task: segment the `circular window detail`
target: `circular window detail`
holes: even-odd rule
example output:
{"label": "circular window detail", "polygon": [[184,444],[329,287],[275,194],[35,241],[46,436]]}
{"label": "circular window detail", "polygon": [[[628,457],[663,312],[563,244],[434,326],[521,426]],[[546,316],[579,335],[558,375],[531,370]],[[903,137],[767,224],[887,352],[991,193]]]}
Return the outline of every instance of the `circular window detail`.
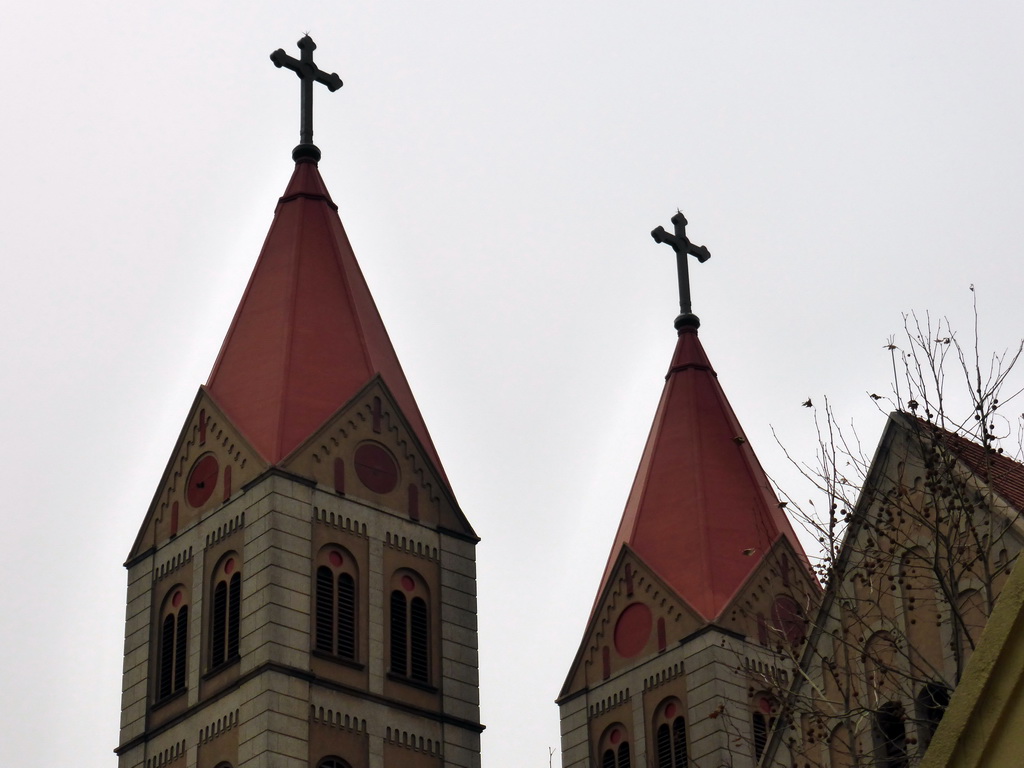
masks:
{"label": "circular window detail", "polygon": [[388,451],[376,443],[365,443],[356,448],[354,464],[357,476],[364,486],[373,492],[382,494],[390,492],[396,487],[398,480],[398,468],[394,459]]}
{"label": "circular window detail", "polygon": [[645,604],[636,602],[631,604],[625,608],[619,617],[614,630],[614,645],[619,655],[625,658],[631,658],[641,652],[646,645],[650,635],[653,621],[651,611]]}
{"label": "circular window detail", "polygon": [[214,454],[207,454],[199,459],[193,466],[189,475],[186,488],[186,497],[188,504],[194,508],[200,507],[208,501],[214,492],[217,483],[219,468],[219,464]]}

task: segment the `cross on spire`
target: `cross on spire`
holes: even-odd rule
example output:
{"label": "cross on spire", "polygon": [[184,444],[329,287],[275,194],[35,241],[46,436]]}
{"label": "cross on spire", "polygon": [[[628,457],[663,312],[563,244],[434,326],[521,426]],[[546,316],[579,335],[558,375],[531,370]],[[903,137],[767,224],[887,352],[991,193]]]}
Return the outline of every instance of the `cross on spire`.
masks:
{"label": "cross on spire", "polygon": [[680,314],[674,321],[675,328],[680,331],[687,326],[698,328],[700,324],[699,318],[691,312],[691,305],[687,255],[693,255],[701,264],[710,258],[710,253],[706,246],[698,246],[690,242],[684,230],[688,222],[683,214],[679,210],[670,220],[674,226],[674,234],[670,234],[660,225],[650,233],[657,243],[667,243],[672,247],[676,255],[680,301]]}
{"label": "cross on spire", "polygon": [[317,46],[307,33],[297,44],[302,54],[299,60],[286,54],[283,49],[276,50],[270,56],[271,61],[279,68],[283,67],[294,71],[301,81],[301,120],[300,143],[292,152],[293,159],[297,161],[302,158],[311,158],[317,162],[321,156],[320,150],[313,144],[313,81],[324,84],[332,92],[342,88],[343,82],[336,73],[329,74],[319,69],[313,62],[313,52]]}

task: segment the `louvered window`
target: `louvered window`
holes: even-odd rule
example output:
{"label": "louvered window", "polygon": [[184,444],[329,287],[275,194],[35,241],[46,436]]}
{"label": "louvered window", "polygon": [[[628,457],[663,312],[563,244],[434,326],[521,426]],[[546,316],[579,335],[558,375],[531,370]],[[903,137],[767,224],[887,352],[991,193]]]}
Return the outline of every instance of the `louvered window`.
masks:
{"label": "louvered window", "polygon": [[762,713],[754,713],[753,718],[753,732],[755,759],[759,760],[762,755],[767,743],[768,725],[766,718]]}
{"label": "louvered window", "polygon": [[411,601],[410,619],[411,663],[411,676],[415,681],[426,682],[429,677],[428,647],[429,643],[429,626],[426,602],[422,598],[416,597]]}
{"label": "louvered window", "polygon": [[338,578],[338,582],[337,655],[347,659],[354,660],[356,646],[355,642],[356,624],[355,608],[356,604],[355,581],[349,573],[341,573]]}
{"label": "louvered window", "polygon": [[229,556],[215,573],[215,583],[212,594],[210,625],[210,668],[215,669],[237,658],[239,653],[240,618],[241,610],[241,575],[236,569],[235,559]]}
{"label": "louvered window", "polygon": [[396,578],[397,588],[391,592],[389,633],[390,663],[390,673],[420,683],[429,684],[431,676],[431,628],[428,600],[423,595],[425,589],[420,581],[408,573]]}
{"label": "louvered window", "polygon": [[775,723],[775,718],[767,716],[760,712],[753,713],[753,732],[755,759],[757,762],[761,758],[767,745],[769,734]]}
{"label": "louvered window", "polygon": [[160,650],[159,699],[169,696],[173,690],[173,678],[175,623],[176,618],[174,614],[165,616],[162,628]]}
{"label": "louvered window", "polygon": [[354,567],[351,555],[331,547],[322,557],[329,565],[319,565],[315,575],[315,607],[314,646],[317,651],[354,662],[357,657],[357,599],[356,578],[350,570]]}
{"label": "louvered window", "polygon": [[161,624],[157,654],[158,667],[157,672],[157,700],[166,698],[184,689],[187,681],[186,675],[188,624],[188,605],[180,605],[183,598],[182,593],[178,590],[172,599],[172,603],[166,611]]}
{"label": "louvered window", "polygon": [[225,638],[226,634],[228,593],[227,584],[222,581],[215,586],[213,597],[211,637],[212,646],[211,665],[217,667],[225,662]]}
{"label": "louvered window", "polygon": [[241,579],[239,573],[235,573],[231,579],[228,594],[228,621],[227,644],[227,654],[229,659],[237,658],[239,654],[241,602]]}
{"label": "louvered window", "polygon": [[324,565],[317,569],[316,582],[316,630],[315,635],[316,649],[328,653],[333,653],[334,647],[334,579],[332,570]]}
{"label": "louvered window", "polygon": [[608,748],[602,753],[601,764],[601,768],[630,768],[631,764],[631,757],[629,743],[624,741],[618,745],[617,749],[613,748]]}
{"label": "louvered window", "polygon": [[177,618],[174,657],[174,680],[173,687],[175,692],[185,688],[186,680],[187,641],[188,631],[188,606],[186,605],[179,610]]}
{"label": "louvered window", "polygon": [[688,768],[688,753],[687,749],[685,719],[681,717],[677,717],[672,724],[672,733],[673,737],[672,742],[674,754],[672,768]]}
{"label": "louvered window", "polygon": [[407,656],[408,637],[407,626],[407,602],[404,594],[398,590],[394,590],[391,595],[390,645],[391,661],[391,672],[397,675],[406,676],[408,671]]}

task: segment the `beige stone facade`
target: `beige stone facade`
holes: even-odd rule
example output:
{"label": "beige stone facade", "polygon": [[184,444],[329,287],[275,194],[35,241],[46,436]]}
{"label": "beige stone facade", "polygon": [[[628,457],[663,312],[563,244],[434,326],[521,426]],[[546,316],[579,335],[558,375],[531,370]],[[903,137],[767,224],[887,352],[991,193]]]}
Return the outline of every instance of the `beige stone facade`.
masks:
{"label": "beige stone facade", "polygon": [[816,619],[802,661],[804,671],[788,702],[792,745],[800,766],[912,766],[923,758],[951,695],[960,682],[1024,541],[1024,529],[1015,497],[1024,468],[999,454],[899,413],[892,415],[880,443],[833,572],[832,585]]}
{"label": "beige stone facade", "polygon": [[[281,467],[265,467],[256,458],[231,472],[234,487],[227,491],[223,472],[210,479],[217,488],[197,509],[189,503],[190,474],[202,456],[214,455],[222,468],[247,447],[224,421],[199,427],[200,412],[208,420],[217,408],[204,393],[200,395],[128,565],[128,595],[119,768],[264,768],[315,768],[328,758],[339,758],[350,768],[479,766],[479,705],[477,659],[475,536],[433,475],[425,479],[424,466],[383,386],[377,384],[332,421],[349,425],[330,450],[312,440]],[[316,650],[316,575],[318,558],[325,549],[343,553],[355,576],[353,658],[343,658]],[[429,625],[422,680],[393,672],[390,603],[397,573],[416,577],[425,595]],[[312,452],[322,451],[351,462],[353,448],[370,440],[395,459],[399,480],[390,494],[362,489],[354,472],[342,494],[307,470]],[[214,667],[211,662],[216,602],[211,582],[229,559],[241,578],[237,654]],[[184,683],[180,690],[162,691],[168,652],[161,634],[169,600],[180,600],[170,616],[188,607]],[[383,399],[384,426],[375,432],[363,417],[375,397]],[[409,516],[410,485],[420,493],[419,520]],[[172,536],[169,517],[176,502],[178,511]],[[442,518],[459,525],[445,528]]]}

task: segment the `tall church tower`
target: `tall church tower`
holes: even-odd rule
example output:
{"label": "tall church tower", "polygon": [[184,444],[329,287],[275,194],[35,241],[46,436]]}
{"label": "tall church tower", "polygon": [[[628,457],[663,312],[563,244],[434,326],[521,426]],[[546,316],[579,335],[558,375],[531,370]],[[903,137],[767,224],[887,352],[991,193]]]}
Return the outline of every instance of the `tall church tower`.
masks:
{"label": "tall church tower", "polygon": [[803,551],[732,409],[698,337],[699,320],[690,310],[687,256],[706,261],[711,253],[686,239],[684,216],[674,216],[675,235],[658,228],[652,235],[675,248],[679,270],[681,314],[676,319],[677,341],[654,420],[579,650],[559,696],[563,768],[684,768],[689,765],[749,768],[759,764],[774,727],[779,704],[770,694],[792,676],[804,632],[804,619],[818,603],[819,591]]}
{"label": "tall church tower", "polygon": [[295,170],[278,204],[268,236],[205,387],[201,385],[127,561],[128,584],[119,768],[350,768],[479,766],[479,710],[476,625],[475,536],[454,495],[318,167],[320,152],[312,143],[312,82],[337,89],[342,81],[315,68],[310,37],[300,40],[301,61],[276,51],[273,63],[296,71],[303,85],[303,142],[294,150]]}

